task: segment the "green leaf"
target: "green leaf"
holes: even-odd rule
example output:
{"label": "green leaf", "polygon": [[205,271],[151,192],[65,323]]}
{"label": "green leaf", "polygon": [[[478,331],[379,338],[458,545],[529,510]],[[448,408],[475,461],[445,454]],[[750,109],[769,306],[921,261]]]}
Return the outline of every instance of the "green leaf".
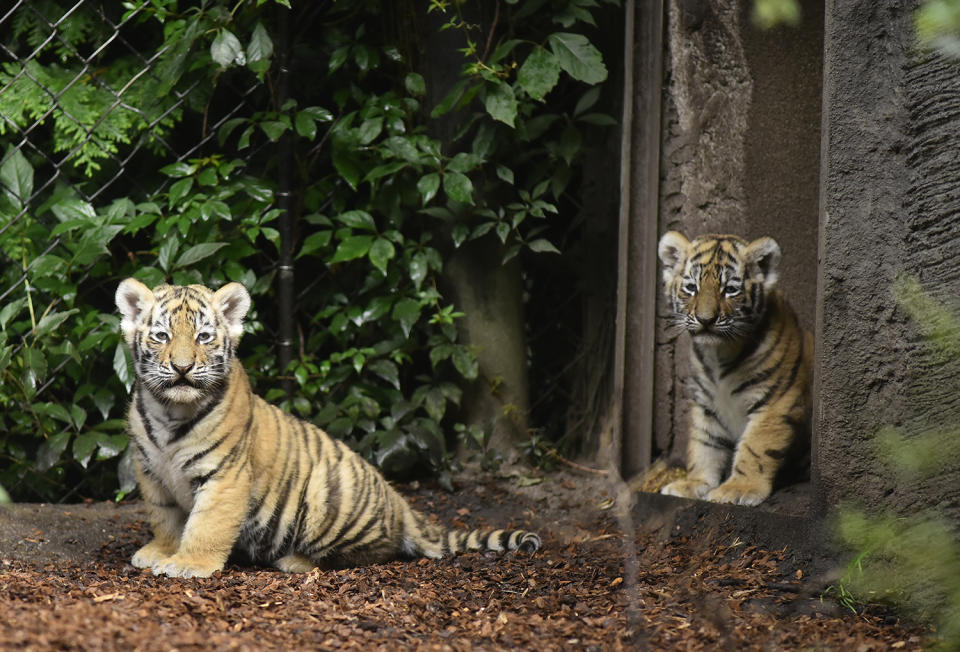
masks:
{"label": "green leaf", "polygon": [[424,397],[424,406],[431,418],[437,421],[441,420],[445,412],[446,400],[442,392],[439,388],[434,387],[425,392]]}
{"label": "green leaf", "polygon": [[421,195],[422,205],[428,204],[438,191],[441,182],[439,173],[429,173],[420,178],[417,184],[417,189]]}
{"label": "green leaf", "polygon": [[488,122],[484,121],[477,127],[477,131],[472,144],[472,153],[480,160],[485,160],[494,152],[495,144],[496,128]]}
{"label": "green leaf", "polygon": [[399,377],[399,370],[397,366],[393,361],[382,359],[371,361],[366,367],[375,374],[389,383],[397,390],[401,389]]}
{"label": "green leaf", "polygon": [[67,266],[67,262],[62,258],[52,254],[48,254],[35,259],[33,263],[29,267],[30,276],[34,279],[48,276],[61,275]]}
{"label": "green leaf", "polygon": [[478,362],[475,356],[466,347],[461,345],[456,347],[451,357],[454,366],[463,377],[468,380],[473,380],[477,378],[478,374]]}
{"label": "green leaf", "polygon": [[[222,146],[235,128],[240,125],[248,122],[248,118],[235,118],[225,121],[218,130],[218,143]],[[173,165],[187,165],[181,163]],[[161,168],[161,172],[163,172],[165,168]],[[187,175],[179,175],[183,177]]]}
{"label": "green leaf", "polygon": [[559,79],[560,65],[555,55],[544,48],[537,46],[524,62],[517,74],[517,82],[532,98],[542,101],[547,94],[555,87]]}
{"label": "green leaf", "polygon": [[590,42],[586,37],[580,34],[557,32],[549,36],[547,40],[552,51],[556,56],[560,67],[572,77],[577,80],[590,84],[594,84],[604,81],[607,77],[607,70],[603,62],[601,54]]}
{"label": "green leaf", "polygon": [[111,435],[100,432],[98,438],[99,447],[97,457],[98,460],[102,460],[111,459],[121,454],[129,446],[129,438],[124,434]]}
{"label": "green leaf", "polygon": [[[96,220],[96,211],[90,203],[79,199],[67,199],[58,202],[51,206],[51,210],[61,223],[67,223],[74,222],[85,225]],[[59,233],[55,227],[53,234]]]}
{"label": "green leaf", "polygon": [[178,180],[171,185],[168,195],[168,204],[171,208],[177,204],[189,193],[192,188],[194,181],[193,177],[189,177]]}
{"label": "green leaf", "polygon": [[21,298],[4,305],[2,309],[0,309],[0,329],[5,331],[9,321],[21,311],[25,307],[27,302],[26,298]]}
{"label": "green leaf", "polygon": [[19,149],[13,149],[0,166],[0,182],[4,194],[13,205],[17,211],[21,210],[30,198],[33,192],[34,182],[34,169],[24,156]]}
{"label": "green leaf", "polygon": [[77,309],[72,309],[64,312],[53,312],[44,316],[37,325],[36,330],[36,337],[39,338],[43,337],[55,331],[70,317],[80,311]]}
{"label": "green leaf", "polygon": [[575,117],[579,116],[594,106],[599,99],[600,89],[598,85],[587,90],[577,103],[573,113]]}
{"label": "green leaf", "polygon": [[462,152],[453,157],[446,166],[448,170],[466,174],[480,165],[481,161],[478,157],[471,153]]}
{"label": "green leaf", "polygon": [[276,142],[288,128],[287,124],[281,121],[268,120],[260,123],[260,127],[272,142]]}
{"label": "green leaf", "polygon": [[394,136],[387,139],[385,143],[390,152],[407,161],[413,163],[419,163],[421,159],[420,153],[411,138],[400,136]]}
{"label": "green leaf", "polygon": [[399,322],[404,333],[405,337],[409,338],[413,326],[419,318],[421,310],[420,303],[412,299],[403,299],[395,304],[392,313],[392,318]]}
{"label": "green leaf", "polygon": [[404,79],[404,85],[407,92],[411,95],[418,97],[425,96],[426,92],[425,82],[423,76],[415,72],[409,72]]}
{"label": "green leaf", "polygon": [[488,84],[484,101],[484,105],[486,110],[491,117],[508,125],[514,128],[514,123],[518,110],[518,102],[511,87],[506,82],[498,81],[492,84]]}
{"label": "green leaf", "polygon": [[[159,171],[166,176],[173,178],[182,178],[190,176],[196,171],[196,165],[183,162],[176,162],[162,167]],[[242,122],[245,119],[235,119]]]}
{"label": "green leaf", "polygon": [[456,347],[454,344],[439,344],[431,348],[429,355],[432,368],[436,369],[436,367],[440,362],[449,358],[453,353]]}
{"label": "green leaf", "polygon": [[514,183],[514,174],[512,170],[503,165],[498,164],[496,170],[498,178],[511,185],[515,184]]}
{"label": "green leaf", "polygon": [[409,267],[410,280],[414,283],[414,287],[419,291],[424,280],[428,272],[428,263],[427,256],[422,253],[417,253],[412,257]]}
{"label": "green leaf", "polygon": [[470,228],[466,224],[458,223],[452,228],[451,234],[455,248],[459,248],[467,238],[469,236]]}
{"label": "green leaf", "polygon": [[225,68],[235,63],[240,66],[245,65],[246,60],[241,43],[233,33],[226,29],[221,29],[211,45],[210,52],[211,58],[222,67]]}
{"label": "green leaf", "polygon": [[254,132],[255,128],[255,124],[251,124],[242,132],[237,144],[237,148],[241,150],[247,148],[250,144],[250,140]]}
{"label": "green leaf", "polygon": [[308,107],[305,107],[300,113],[308,116],[319,122],[331,122],[334,117],[330,111],[321,107],[315,106]]}
{"label": "green leaf", "polygon": [[166,237],[161,244],[158,253],[158,258],[157,262],[164,272],[169,272],[175,255],[179,247],[179,240],[175,237]]}
{"label": "green leaf", "polygon": [[327,247],[331,241],[332,231],[326,230],[314,232],[305,239],[302,247],[296,258],[298,259],[303,256],[308,255]]}
{"label": "green leaf", "polygon": [[339,174],[348,184],[352,190],[356,191],[361,178],[361,171],[356,161],[356,156],[352,148],[339,144],[335,141],[331,150],[332,161]]}
{"label": "green leaf", "polygon": [[374,266],[378,268],[385,276],[387,272],[387,266],[389,262],[395,255],[395,249],[393,243],[383,237],[379,237],[371,244],[369,252],[369,257]]}
{"label": "green leaf", "polygon": [[528,246],[532,251],[540,253],[542,252],[555,253],[559,254],[560,253],[559,249],[548,240],[541,238],[540,239],[536,239],[528,243]]}
{"label": "green leaf", "polygon": [[369,252],[374,236],[364,235],[359,236],[351,236],[343,240],[338,246],[333,257],[329,262],[332,264],[356,259],[365,256]]}
{"label": "green leaf", "polygon": [[41,350],[36,349],[26,348],[21,351],[21,355],[23,360],[24,373],[23,380],[24,384],[35,390],[46,378],[48,367],[46,358]]}
{"label": "green leaf", "polygon": [[72,449],[74,459],[84,468],[86,468],[99,442],[100,433],[94,431],[86,433],[77,436],[73,443]]}
{"label": "green leaf", "polygon": [[114,355],[113,364],[113,369],[117,376],[128,392],[131,390],[135,376],[132,357],[123,342],[117,344]]}
{"label": "green leaf", "polygon": [[337,215],[334,219],[351,228],[369,231],[376,231],[376,224],[374,218],[370,214],[365,211],[359,210],[350,210]]}
{"label": "green leaf", "polygon": [[301,111],[296,114],[294,122],[295,128],[298,134],[299,135],[310,140],[314,139],[316,135],[317,129],[315,120],[305,111]]}
{"label": "green leaf", "polygon": [[218,242],[212,243],[203,243],[192,246],[181,254],[174,265],[174,269],[183,268],[188,267],[212,255],[224,247],[228,246],[228,243]]}
{"label": "green leaf", "polygon": [[258,22],[255,27],[249,44],[247,50],[247,58],[249,63],[269,59],[274,51],[272,40],[261,22]]}
{"label": "green leaf", "polygon": [[454,108],[463,98],[470,82],[468,79],[462,79],[453,86],[453,87],[443,99],[431,112],[431,118],[435,119],[444,115]]}
{"label": "green leaf", "polygon": [[69,442],[71,434],[69,431],[62,431],[47,438],[43,443],[37,453],[37,466],[39,471],[45,471],[51,468],[59,461]]}
{"label": "green leaf", "polygon": [[361,145],[368,145],[379,136],[382,131],[383,125],[383,118],[381,117],[366,119],[361,125],[358,132],[359,136],[359,141]]}
{"label": "green leaf", "polygon": [[73,262],[82,266],[91,264],[102,255],[109,254],[107,246],[117,234],[123,230],[123,225],[104,225],[86,230],[78,243],[70,246],[74,253]]}
{"label": "green leaf", "polygon": [[473,185],[468,176],[458,172],[448,172],[443,177],[442,183],[445,192],[450,199],[462,203],[473,204],[472,195],[473,189]]}

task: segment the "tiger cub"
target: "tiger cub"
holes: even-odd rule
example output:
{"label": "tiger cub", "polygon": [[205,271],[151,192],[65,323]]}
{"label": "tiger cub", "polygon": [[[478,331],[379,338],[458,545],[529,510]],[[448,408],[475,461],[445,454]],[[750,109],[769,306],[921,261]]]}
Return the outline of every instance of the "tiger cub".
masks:
{"label": "tiger cub", "polygon": [[200,285],[180,286],[160,285],[152,291],[132,277],[120,283],[116,295],[124,337],[134,356],[136,382],[128,417],[139,484],[155,537],[133,555],[132,565],[172,577],[206,577],[223,568],[231,551],[241,552],[255,564],[272,565],[286,572],[306,572],[318,565],[364,564],[405,556],[421,555],[434,558],[466,550],[537,550],[542,542],[537,534],[520,530],[467,531],[447,530],[413,509],[372,466],[342,443],[311,424],[284,413],[252,393],[248,377],[235,354],[251,299],[243,285],[231,282],[215,292]]}
{"label": "tiger cub", "polygon": [[775,286],[781,251],[775,240],[766,236],[749,242],[733,235],[702,235],[691,241],[673,230],[662,236],[658,247],[666,293],[674,323],[690,333],[693,395],[687,455],[687,478],[673,481],[661,489],[664,494],[744,505],[757,505],[770,495],[775,475],[791,453],[808,442],[809,393],[813,348],[812,336],[801,329],[795,313]]}

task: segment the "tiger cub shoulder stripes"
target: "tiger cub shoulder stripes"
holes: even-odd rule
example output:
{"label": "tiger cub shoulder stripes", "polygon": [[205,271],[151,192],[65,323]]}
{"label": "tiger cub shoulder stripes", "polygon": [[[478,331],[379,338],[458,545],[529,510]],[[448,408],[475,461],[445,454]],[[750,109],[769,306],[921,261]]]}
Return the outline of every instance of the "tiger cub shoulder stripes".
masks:
{"label": "tiger cub shoulder stripes", "polygon": [[663,235],[657,248],[662,265],[665,292],[674,325],[690,334],[693,397],[687,453],[687,477],[667,484],[661,493],[745,505],[757,505],[770,495],[776,474],[784,463],[807,443],[809,435],[809,393],[813,348],[812,336],[801,329],[796,315],[775,285],[781,250],[773,238],[764,237],[748,242],[734,235],[703,235],[691,240],[674,230]]}
{"label": "tiger cub shoulder stripes", "polygon": [[172,577],[205,577],[223,568],[231,551],[242,553],[254,563],[271,565],[288,572],[305,572],[316,566],[371,563],[401,556],[437,557],[466,550],[538,550],[541,542],[537,534],[521,530],[462,531],[443,528],[412,508],[371,465],[342,443],[313,425],[289,415],[254,394],[236,352],[251,299],[243,285],[231,282],[215,292],[201,285],[148,287],[131,277],[119,285],[116,295],[124,338],[132,352],[137,377],[128,419],[139,486],[147,508],[154,538],[135,553],[132,565]]}

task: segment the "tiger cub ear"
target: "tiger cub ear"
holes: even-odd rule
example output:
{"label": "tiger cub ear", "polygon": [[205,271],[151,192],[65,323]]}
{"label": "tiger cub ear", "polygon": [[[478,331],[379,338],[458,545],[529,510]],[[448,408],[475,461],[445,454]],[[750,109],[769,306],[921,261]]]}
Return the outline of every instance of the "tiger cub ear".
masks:
{"label": "tiger cub ear", "polygon": [[744,261],[748,270],[748,274],[758,276],[766,290],[770,289],[776,284],[778,277],[778,267],[781,257],[781,250],[778,244],[772,237],[761,237],[749,243],[744,251]]}
{"label": "tiger cub ear", "polygon": [[684,235],[676,231],[669,231],[661,237],[658,247],[658,256],[663,265],[663,278],[665,283],[668,287],[677,275],[683,271],[683,267],[687,259],[690,242]]}
{"label": "tiger cub ear", "polygon": [[145,312],[151,309],[155,301],[155,295],[146,285],[133,278],[127,278],[118,285],[115,297],[115,302],[122,316],[121,329],[128,344],[132,347],[137,323]]}
{"label": "tiger cub ear", "polygon": [[221,312],[226,321],[230,337],[234,339],[240,338],[243,332],[243,320],[248,311],[251,304],[249,293],[243,285],[234,281],[225,285],[214,293],[213,300],[214,307]]}

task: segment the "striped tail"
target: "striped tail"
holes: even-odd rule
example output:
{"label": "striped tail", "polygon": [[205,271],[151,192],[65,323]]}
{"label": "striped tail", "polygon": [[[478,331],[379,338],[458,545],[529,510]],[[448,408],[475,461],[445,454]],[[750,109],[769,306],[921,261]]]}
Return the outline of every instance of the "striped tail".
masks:
{"label": "striped tail", "polygon": [[523,552],[534,553],[541,547],[541,538],[537,533],[521,530],[506,530],[502,529],[488,530],[475,529],[469,530],[448,529],[431,522],[420,513],[410,509],[414,527],[408,529],[404,541],[404,548],[409,553],[434,558],[471,551],[506,551],[519,550]]}

